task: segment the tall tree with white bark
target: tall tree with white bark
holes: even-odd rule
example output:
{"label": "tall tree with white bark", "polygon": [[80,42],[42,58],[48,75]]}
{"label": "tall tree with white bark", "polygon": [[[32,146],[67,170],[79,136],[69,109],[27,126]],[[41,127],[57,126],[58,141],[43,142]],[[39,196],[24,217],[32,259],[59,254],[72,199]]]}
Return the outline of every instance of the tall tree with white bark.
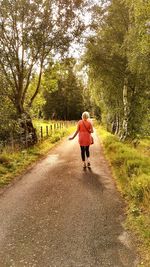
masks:
{"label": "tall tree with white bark", "polygon": [[87,51],[85,55],[85,62],[89,67],[89,80],[92,81],[93,87],[97,92],[97,96],[102,104],[105,108],[105,116],[111,125],[110,129],[115,133],[119,134],[121,140],[124,140],[128,138],[134,138],[143,132],[143,122],[147,120],[148,111],[150,106],[149,101],[149,96],[150,66],[149,56],[150,52],[149,15],[150,5],[149,1],[142,1],[138,2],[134,0],[130,1],[128,0],[113,0],[103,7],[95,7],[92,27],[95,29],[95,35],[90,38],[87,44]]}

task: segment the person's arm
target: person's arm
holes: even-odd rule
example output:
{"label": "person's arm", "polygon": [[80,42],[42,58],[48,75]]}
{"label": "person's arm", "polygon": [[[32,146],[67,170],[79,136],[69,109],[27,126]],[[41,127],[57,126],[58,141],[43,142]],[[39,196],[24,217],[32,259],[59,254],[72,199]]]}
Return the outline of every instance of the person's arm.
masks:
{"label": "person's arm", "polygon": [[79,125],[78,123],[77,129],[73,136],[68,138],[70,139],[68,140],[73,140],[75,138],[79,131]]}
{"label": "person's arm", "polygon": [[73,140],[78,133],[79,131],[78,128],[72,137],[69,137],[69,140]]}

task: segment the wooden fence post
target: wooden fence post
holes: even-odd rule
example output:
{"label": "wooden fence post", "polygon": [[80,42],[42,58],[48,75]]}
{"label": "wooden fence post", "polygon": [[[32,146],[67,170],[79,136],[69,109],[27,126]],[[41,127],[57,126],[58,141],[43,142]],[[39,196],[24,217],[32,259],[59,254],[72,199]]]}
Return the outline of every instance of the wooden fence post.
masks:
{"label": "wooden fence post", "polygon": [[50,132],[52,135],[52,129],[53,129],[52,125],[50,125]]}
{"label": "wooden fence post", "polygon": [[41,139],[43,139],[43,129],[42,125],[40,131],[41,135]]}
{"label": "wooden fence post", "polygon": [[48,126],[46,124],[46,136],[47,138],[49,134],[48,131]]}

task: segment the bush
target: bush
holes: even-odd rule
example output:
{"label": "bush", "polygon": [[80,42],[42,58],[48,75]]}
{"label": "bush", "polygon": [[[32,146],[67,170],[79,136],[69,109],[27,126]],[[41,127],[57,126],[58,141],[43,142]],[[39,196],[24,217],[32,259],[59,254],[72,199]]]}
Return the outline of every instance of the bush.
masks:
{"label": "bush", "polygon": [[131,158],[127,159],[126,164],[127,173],[128,177],[137,176],[138,176],[143,173],[149,173],[150,169],[149,168],[149,160],[147,158],[139,157],[135,155],[134,158],[130,159]]}
{"label": "bush", "polygon": [[58,131],[51,136],[50,139],[51,143],[54,143],[58,141],[63,137],[66,135],[67,131],[68,130],[62,130],[64,131],[59,130],[61,131]]}
{"label": "bush", "polygon": [[7,171],[5,167],[1,165],[0,166],[0,174],[2,175],[6,173]]}
{"label": "bush", "polygon": [[132,179],[132,181],[130,183],[130,188],[129,193],[131,197],[135,202],[139,203],[143,203],[145,204],[147,208],[149,208],[150,198],[150,176],[146,175],[147,174],[143,174],[139,176]]}
{"label": "bush", "polygon": [[8,165],[10,163],[10,159],[9,159],[8,155],[2,154],[0,156],[0,164],[3,164]]}
{"label": "bush", "polygon": [[54,135],[50,138],[51,143],[54,143],[60,140],[61,138],[60,134],[58,133]]}

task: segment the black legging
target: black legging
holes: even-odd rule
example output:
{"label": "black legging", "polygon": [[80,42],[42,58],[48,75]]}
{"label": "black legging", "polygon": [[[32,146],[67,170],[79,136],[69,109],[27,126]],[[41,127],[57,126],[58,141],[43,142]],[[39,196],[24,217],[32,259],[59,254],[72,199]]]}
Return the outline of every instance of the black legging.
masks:
{"label": "black legging", "polygon": [[85,161],[85,153],[87,157],[87,159],[90,155],[89,150],[89,146],[80,146],[81,150],[81,153],[82,161]]}

